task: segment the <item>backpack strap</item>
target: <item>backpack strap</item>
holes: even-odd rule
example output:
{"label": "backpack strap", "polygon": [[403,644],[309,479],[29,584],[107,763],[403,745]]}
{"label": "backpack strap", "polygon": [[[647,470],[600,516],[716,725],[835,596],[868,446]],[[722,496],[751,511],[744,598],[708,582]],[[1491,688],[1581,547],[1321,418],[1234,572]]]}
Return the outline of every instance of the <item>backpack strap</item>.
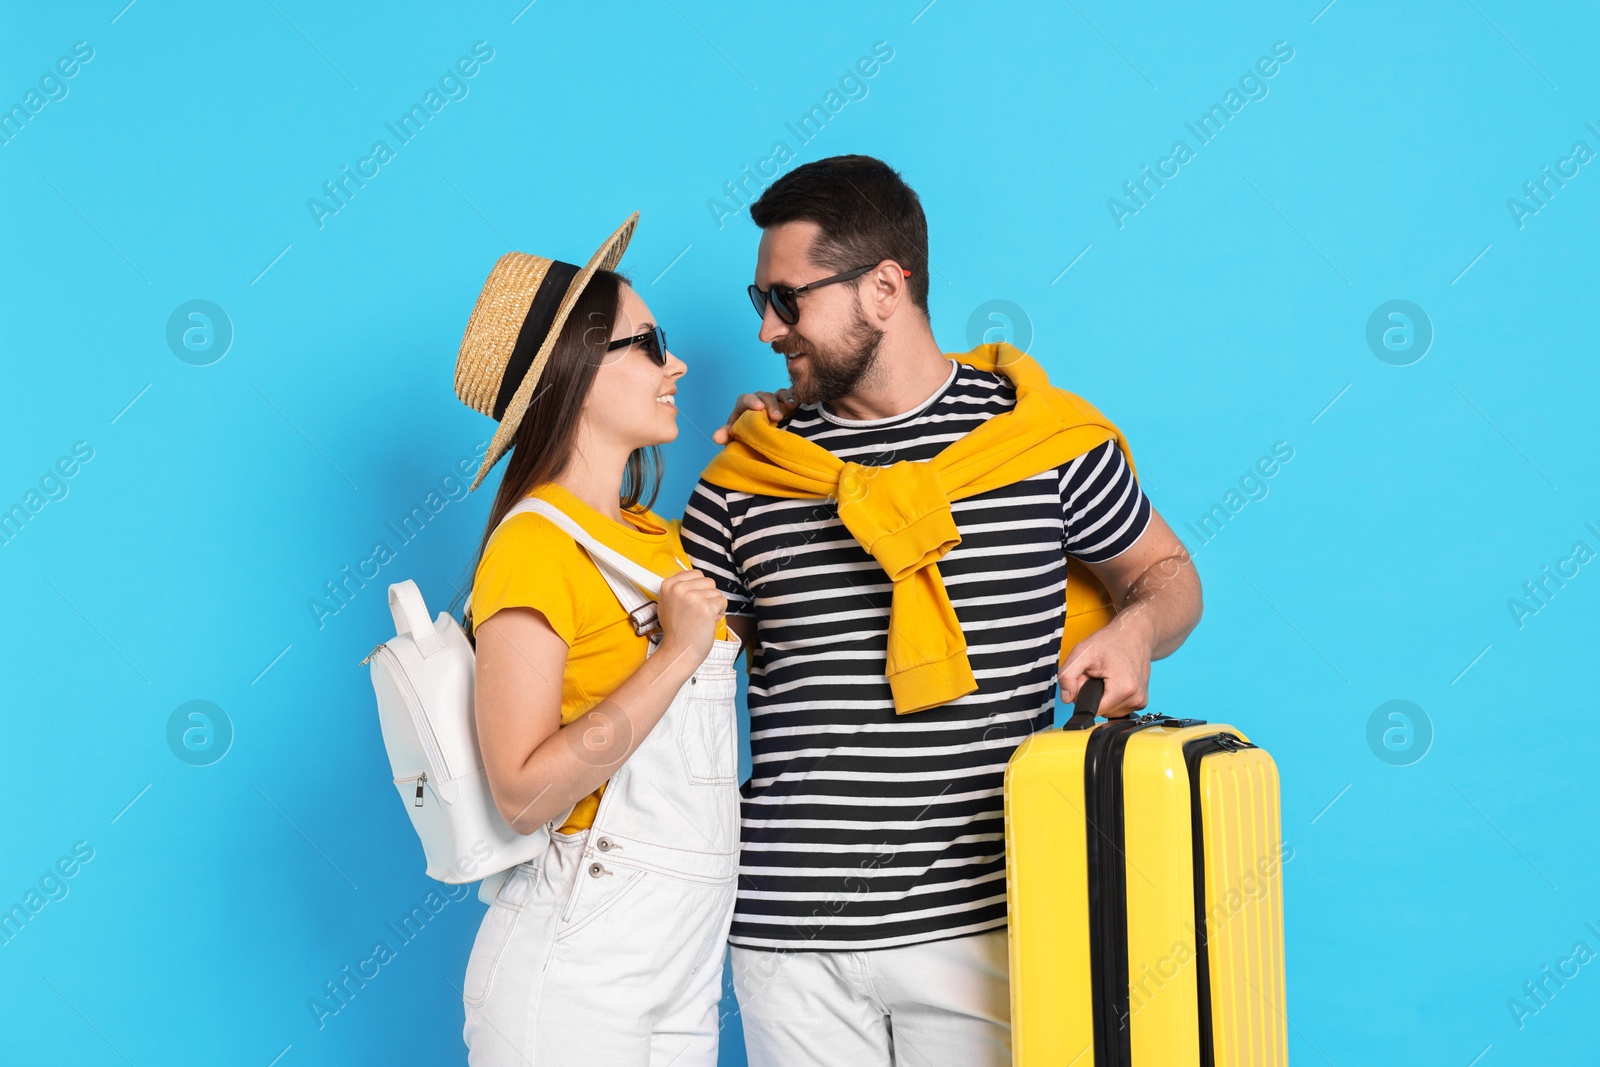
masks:
{"label": "backpack strap", "polygon": [[654,598],[659,596],[662,578],[600,542],[579,524],[554,504],[538,498],[526,498],[507,512],[506,519],[515,514],[529,512],[542,515],[568,534],[586,551],[632,621],[636,635],[660,634]]}

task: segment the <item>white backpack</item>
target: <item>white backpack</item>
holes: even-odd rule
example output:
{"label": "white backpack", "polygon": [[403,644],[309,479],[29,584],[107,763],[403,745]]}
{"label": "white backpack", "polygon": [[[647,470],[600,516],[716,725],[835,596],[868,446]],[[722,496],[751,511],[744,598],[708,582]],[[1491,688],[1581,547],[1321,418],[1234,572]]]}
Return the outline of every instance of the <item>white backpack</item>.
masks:
{"label": "white backpack", "polygon": [[[473,882],[510,869],[542,853],[548,840],[548,825],[526,835],[515,831],[501,816],[491,794],[477,740],[473,703],[475,653],[460,625],[445,611],[432,620],[416,582],[408,580],[389,586],[389,602],[398,635],[378,645],[362,664],[370,664],[382,734],[395,784],[423,846],[430,878],[453,884]],[[542,513],[575,538],[604,572],[650,590],[659,588],[660,578],[596,541],[550,502],[529,498],[518,503],[502,521],[522,512]],[[655,627],[654,602],[639,594],[640,608],[633,612],[635,628],[642,635]]]}

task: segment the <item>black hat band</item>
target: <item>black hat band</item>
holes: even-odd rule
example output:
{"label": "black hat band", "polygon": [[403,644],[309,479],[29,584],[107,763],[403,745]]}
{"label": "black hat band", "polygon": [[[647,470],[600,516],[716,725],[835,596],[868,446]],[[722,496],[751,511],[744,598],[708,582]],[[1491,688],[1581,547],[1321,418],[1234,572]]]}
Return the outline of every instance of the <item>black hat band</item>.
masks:
{"label": "black hat band", "polygon": [[582,270],[577,265],[553,260],[520,328],[514,348],[500,383],[493,409],[493,417],[500,422],[508,405],[531,366],[536,355],[545,342],[572,280]]}

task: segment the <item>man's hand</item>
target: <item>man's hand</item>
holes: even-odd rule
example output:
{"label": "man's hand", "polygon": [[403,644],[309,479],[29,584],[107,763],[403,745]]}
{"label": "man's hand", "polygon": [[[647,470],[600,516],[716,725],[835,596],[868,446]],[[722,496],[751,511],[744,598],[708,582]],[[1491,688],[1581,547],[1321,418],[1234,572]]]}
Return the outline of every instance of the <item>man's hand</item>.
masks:
{"label": "man's hand", "polygon": [[1090,676],[1103,679],[1105,687],[1098,713],[1107,718],[1119,718],[1144,709],[1148,703],[1148,686],[1154,649],[1149,626],[1138,604],[1119,612],[1111,622],[1076,645],[1060,669],[1058,678],[1062,702],[1073,704],[1080,689]]}
{"label": "man's hand", "polygon": [[1203,609],[1200,583],[1188,551],[1153,507],[1149,525],[1135,544],[1111,560],[1085,564],[1110,593],[1119,610],[1111,622],[1073,647],[1057,675],[1062,701],[1072,703],[1087,676],[1103,678],[1105,687],[1100,714],[1108,718],[1122,717],[1147,707],[1151,661],[1172,654],[1198,622]]}
{"label": "man's hand", "polygon": [[786,387],[775,392],[760,392],[740,395],[725,425],[712,432],[712,440],[719,445],[726,445],[731,439],[729,431],[733,423],[747,410],[765,409],[769,419],[776,424],[797,405]]}

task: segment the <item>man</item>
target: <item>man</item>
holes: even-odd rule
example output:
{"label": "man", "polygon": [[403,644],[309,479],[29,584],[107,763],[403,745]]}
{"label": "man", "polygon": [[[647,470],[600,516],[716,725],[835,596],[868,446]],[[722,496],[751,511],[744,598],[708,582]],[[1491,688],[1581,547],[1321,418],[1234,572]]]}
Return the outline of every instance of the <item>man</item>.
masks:
{"label": "man", "polygon": [[[743,478],[730,445],[693,491],[682,525],[685,548],[728,598],[728,621],[749,647],[752,777],[743,787],[743,839],[738,902],[730,937],[735,984],[752,1065],[1005,1065],[1010,1064],[1002,778],[1009,755],[1027,735],[1052,724],[1057,685],[1070,702],[1087,677],[1104,678],[1103,708],[1120,715],[1144,707],[1151,660],[1174,652],[1200,618],[1200,585],[1183,547],[1143,494],[1113,426],[1093,447],[1042,473],[949,503],[959,540],[937,559],[937,579],[958,623],[966,655],[945,660],[936,674],[963,694],[929,707],[892,683],[897,643],[937,625],[898,613],[897,583],[839,516],[863,490],[855,484],[826,497],[738,491]],[[749,209],[761,237],[752,296],[762,314],[759,338],[785,357],[795,406],[768,398],[779,428],[863,468],[930,461],[984,423],[1019,408],[1019,389],[1005,373],[953,361],[940,350],[929,323],[926,222],[917,196],[889,166],[870,157],[844,155],[803,165],[774,183]],[[1059,667],[1068,556],[1083,562],[1121,608],[1111,623],[1078,643]]]}

